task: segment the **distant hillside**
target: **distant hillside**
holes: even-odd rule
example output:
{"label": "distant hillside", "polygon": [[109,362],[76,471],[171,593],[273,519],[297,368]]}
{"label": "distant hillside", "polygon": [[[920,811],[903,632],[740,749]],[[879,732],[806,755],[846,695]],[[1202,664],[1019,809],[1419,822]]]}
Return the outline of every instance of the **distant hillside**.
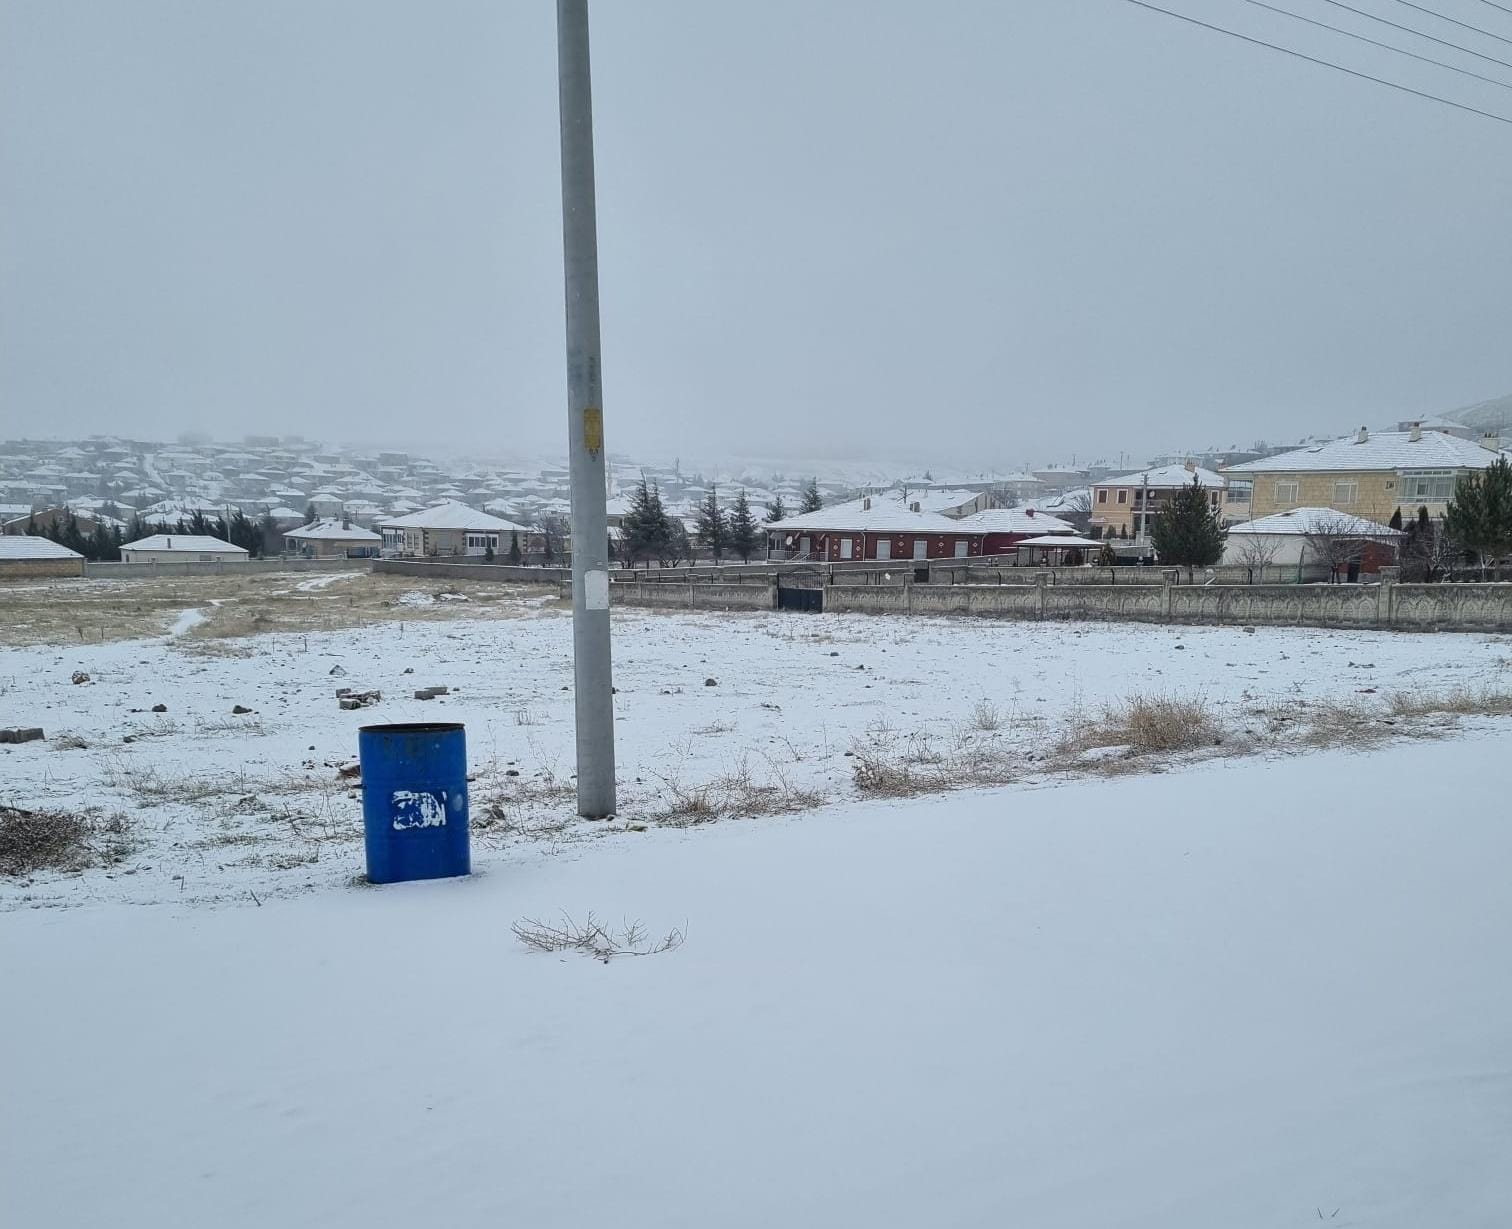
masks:
{"label": "distant hillside", "polygon": [[1446,418],[1483,431],[1493,431],[1506,436],[1512,426],[1512,394],[1474,404],[1446,414]]}

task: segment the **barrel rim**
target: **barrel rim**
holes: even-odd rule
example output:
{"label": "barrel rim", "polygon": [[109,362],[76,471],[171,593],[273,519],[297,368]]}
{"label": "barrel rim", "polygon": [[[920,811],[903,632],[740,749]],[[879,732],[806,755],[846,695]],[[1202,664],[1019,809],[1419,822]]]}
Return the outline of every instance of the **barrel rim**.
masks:
{"label": "barrel rim", "polygon": [[408,736],[462,732],[465,728],[464,723],[434,722],[420,722],[416,723],[393,723],[366,725],[359,727],[359,734]]}

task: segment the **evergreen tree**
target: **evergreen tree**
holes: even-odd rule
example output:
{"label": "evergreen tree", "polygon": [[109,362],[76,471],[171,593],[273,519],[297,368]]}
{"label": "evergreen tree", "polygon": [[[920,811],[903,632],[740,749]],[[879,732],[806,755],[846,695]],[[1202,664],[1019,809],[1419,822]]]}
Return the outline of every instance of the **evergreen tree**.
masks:
{"label": "evergreen tree", "polygon": [[768,505],[765,521],[771,523],[785,519],[788,514],[782,497],[779,492]]}
{"label": "evergreen tree", "polygon": [[1161,564],[1187,567],[1189,580],[1194,567],[1215,565],[1223,554],[1225,535],[1217,513],[1198,477],[1194,475],[1192,483],[1183,487],[1161,508],[1152,525],[1152,541]]}
{"label": "evergreen tree", "polygon": [[149,535],[149,529],[143,518],[141,513],[138,511],[133,513],[125,533],[125,542],[135,542]]}
{"label": "evergreen tree", "polygon": [[640,482],[631,496],[629,509],[621,520],[621,539],[626,563],[633,567],[638,560],[665,559],[673,532],[671,519],[667,516],[657,485],[649,482],[643,474]]}
{"label": "evergreen tree", "polygon": [[698,507],[696,518],[696,536],[698,544],[710,552],[716,563],[720,562],[728,539],[728,529],[724,512],[719,506],[716,486],[711,484],[707,494]]}
{"label": "evergreen tree", "polygon": [[680,518],[668,517],[663,513],[665,530],[658,559],[664,567],[675,567],[691,559],[693,552],[693,545],[686,527]]}
{"label": "evergreen tree", "polygon": [[749,562],[751,557],[759,548],[761,536],[751,512],[746,492],[742,489],[737,496],[727,522],[728,548],[744,562]]}
{"label": "evergreen tree", "polygon": [[812,477],[804,490],[799,510],[800,515],[819,511],[824,506],[817,485],[817,477]]}
{"label": "evergreen tree", "polygon": [[181,531],[188,535],[199,536],[215,536],[215,527],[202,510],[196,509],[190,517],[186,528]]}
{"label": "evergreen tree", "polygon": [[94,561],[107,561],[115,557],[114,550],[114,545],[109,531],[102,520],[97,520],[88,541],[88,546],[85,552],[87,558]]}
{"label": "evergreen tree", "polygon": [[1444,524],[1450,537],[1477,555],[1483,573],[1488,564],[1512,552],[1512,467],[1505,457],[1499,457],[1492,465],[1459,479],[1454,497],[1448,506]]}
{"label": "evergreen tree", "polygon": [[519,535],[517,530],[511,530],[510,544],[508,552],[508,560],[510,564],[519,565],[522,561],[522,554],[519,539]]}
{"label": "evergreen tree", "polygon": [[37,524],[35,510],[30,513],[25,532],[27,536],[43,536],[42,531]]}
{"label": "evergreen tree", "polygon": [[258,523],[258,530],[261,548],[259,553],[265,556],[280,552],[280,535],[277,523],[269,510],[264,512]]}
{"label": "evergreen tree", "polygon": [[1403,529],[1403,520],[1400,507],[1396,507],[1388,523],[1388,527],[1399,531]]}
{"label": "evergreen tree", "polygon": [[89,557],[89,540],[80,528],[76,515],[70,510],[57,537],[58,541],[67,548]]}
{"label": "evergreen tree", "polygon": [[306,525],[314,524],[317,519],[316,513],[312,502],[308,502],[304,513]]}

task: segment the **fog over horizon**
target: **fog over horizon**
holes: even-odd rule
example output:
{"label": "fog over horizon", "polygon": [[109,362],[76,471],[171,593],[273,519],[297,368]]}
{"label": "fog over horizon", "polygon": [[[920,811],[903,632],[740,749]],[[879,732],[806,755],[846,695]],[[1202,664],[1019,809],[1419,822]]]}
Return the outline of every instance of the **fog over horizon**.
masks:
{"label": "fog over horizon", "polygon": [[[607,445],[616,456],[881,461],[982,468],[1280,441],[1427,416],[1512,392],[1512,126],[1383,87],[1114,0],[723,5],[596,2],[592,14]],[[184,0],[0,0],[0,436],[289,434],[452,455],[560,456],[566,431],[554,5],[479,1],[309,0],[203,5]],[[1403,58],[1236,0],[1169,0],[1174,11],[1509,118],[1512,91]],[[1278,0],[1280,6],[1512,82],[1512,72],[1372,25],[1315,0]],[[1359,6],[1512,61],[1512,46],[1376,0]],[[1512,16],[1472,0],[1434,0],[1438,11],[1512,40]]]}

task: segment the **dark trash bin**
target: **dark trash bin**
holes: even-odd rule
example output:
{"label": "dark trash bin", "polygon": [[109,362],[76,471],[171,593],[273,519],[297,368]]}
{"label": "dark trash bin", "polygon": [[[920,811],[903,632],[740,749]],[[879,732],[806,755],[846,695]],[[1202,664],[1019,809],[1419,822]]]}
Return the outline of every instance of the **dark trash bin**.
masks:
{"label": "dark trash bin", "polygon": [[359,756],[362,775],[367,874],[370,883],[386,883],[467,875],[470,871],[465,726],[457,723],[417,723],[364,726],[359,730]]}

